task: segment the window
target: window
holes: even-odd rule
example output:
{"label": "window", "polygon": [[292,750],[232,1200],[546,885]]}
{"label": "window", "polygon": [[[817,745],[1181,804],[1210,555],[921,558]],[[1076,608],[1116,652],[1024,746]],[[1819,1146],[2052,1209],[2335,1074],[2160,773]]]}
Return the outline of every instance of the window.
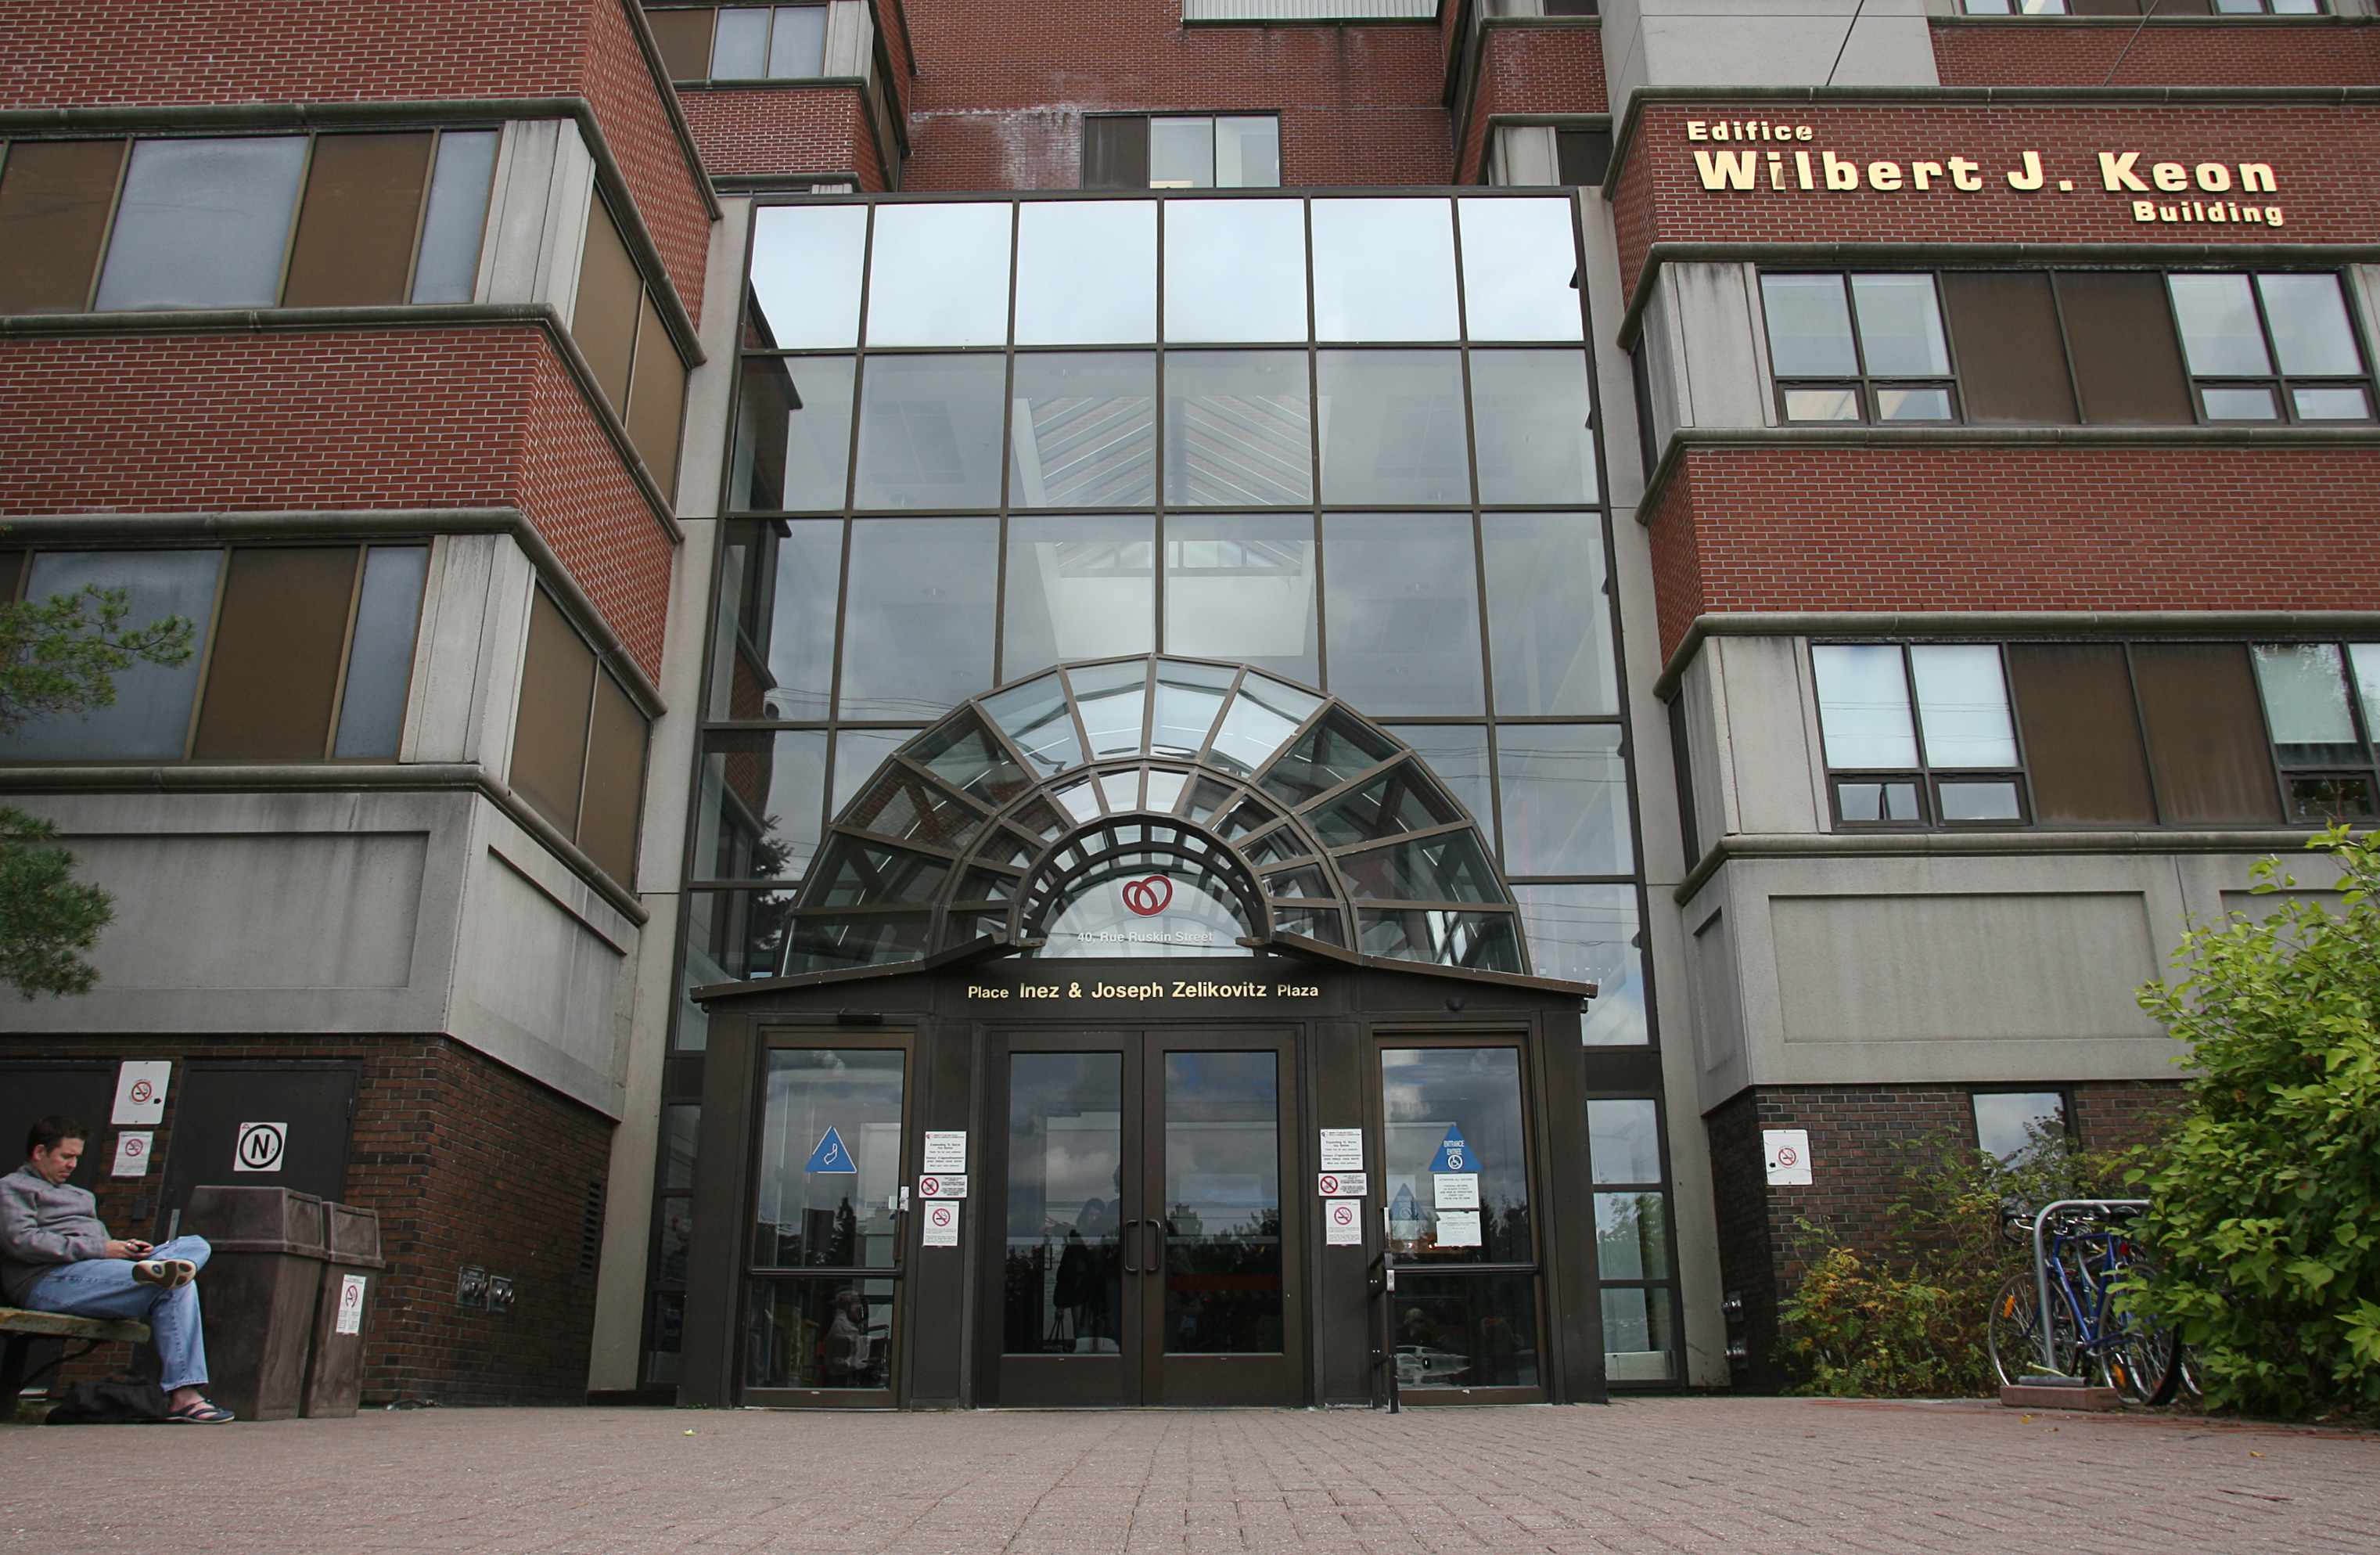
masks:
{"label": "window", "polygon": [[2077,16],[2131,16],[2149,12],[2160,18],[2216,15],[2324,15],[2323,0],[1962,0],[1962,10],[1966,15]]}
{"label": "window", "polygon": [[134,626],[175,615],[196,623],[192,656],[179,666],[137,665],[117,676],[115,702],[83,720],[66,715],[32,720],[0,747],[0,759],[21,761],[319,761],[332,758],[393,759],[397,753],[428,559],[427,547],[414,545],[254,547],[104,552],[44,551],[0,554],[0,597],[14,598],[20,575],[26,599],[45,600],[94,589],[124,590]]}
{"label": "window", "polygon": [[1978,1148],[2007,1165],[2046,1142],[2063,1142],[2068,1135],[2066,1097],[2060,1092],[1978,1091],[1970,1095]]}
{"label": "window", "polygon": [[647,721],[617,680],[603,667],[556,604],[541,589],[534,595],[508,780],[516,792],[623,886],[631,884],[646,752]]}
{"label": "window", "polygon": [[1430,21],[1438,16],[1439,0],[1183,0],[1183,18],[1185,23],[1208,21],[1236,22],[1280,20],[1407,19]]}
{"label": "window", "polygon": [[[2370,422],[2374,406],[2366,359],[2338,275],[2331,272],[1961,271],[1926,273],[1764,274],[1761,282],[1779,413],[1786,422],[1964,421],[1971,424],[2187,425],[2200,422]],[[2232,172],[2212,163],[2200,172],[2207,184],[2230,187]]]}
{"label": "window", "polygon": [[1085,116],[1081,185],[1086,188],[1275,188],[1281,184],[1279,123],[1275,115],[1093,115]]}
{"label": "window", "polygon": [[1788,421],[1939,422],[1955,419],[1949,361],[1932,275],[1862,274],[1763,274],[1762,286],[1779,409]]}
{"label": "window", "polygon": [[657,306],[608,206],[600,198],[591,202],[571,324],[571,334],[609,403],[625,424],[632,443],[664,496],[674,500],[683,414],[686,368]]}
{"label": "window", "polygon": [[1651,1098],[1618,1098],[1586,1102],[1587,1139],[1594,1203],[1607,1380],[1613,1383],[1670,1381],[1676,1377],[1675,1290],[1658,1102]]}
{"label": "window", "polygon": [[471,301],[499,132],[476,130],[10,142],[0,173],[0,313],[38,313],[271,307],[334,307]]}
{"label": "window", "polygon": [[2025,819],[2018,755],[1999,650],[1991,644],[1814,646],[1821,726],[1839,822],[1853,825],[2013,822]]}
{"label": "window", "polygon": [[648,9],[646,16],[671,78],[679,81],[748,81],[815,79],[823,73],[828,9],[824,5]]}
{"label": "window", "polygon": [[1812,651],[1837,824],[1844,827],[2008,824],[2114,827],[2311,824],[2380,817],[2380,643],[2070,642],[1815,645]]}

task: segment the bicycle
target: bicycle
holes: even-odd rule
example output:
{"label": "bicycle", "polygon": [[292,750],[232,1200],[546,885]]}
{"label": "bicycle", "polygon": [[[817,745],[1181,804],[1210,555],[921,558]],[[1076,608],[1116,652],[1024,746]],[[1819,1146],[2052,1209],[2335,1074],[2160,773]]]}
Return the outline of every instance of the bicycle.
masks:
{"label": "bicycle", "polygon": [[[2050,1372],[2111,1387],[2127,1402],[2153,1405],[2170,1403],[2183,1381],[2183,1359],[2177,1335],[2136,1310],[2117,1287],[2126,1274],[2155,1271],[2127,1227],[2137,1209],[2111,1206],[2053,1208],[2040,1240],[2050,1300],[2047,1354]],[[1995,1298],[1986,1330],[1991,1359],[2002,1384],[2014,1384],[2042,1369],[2045,1355],[2039,1271],[2011,1276]],[[2035,1216],[2008,1204],[2001,1211],[2003,1235],[2032,1244]]]}

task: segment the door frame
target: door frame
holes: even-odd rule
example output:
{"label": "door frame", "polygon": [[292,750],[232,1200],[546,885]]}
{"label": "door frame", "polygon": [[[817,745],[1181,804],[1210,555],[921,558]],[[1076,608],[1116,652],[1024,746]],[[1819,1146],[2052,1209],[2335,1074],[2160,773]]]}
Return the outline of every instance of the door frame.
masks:
{"label": "door frame", "polygon": [[[1313,1400],[1313,1344],[1306,1193],[1309,1033],[1299,1020],[1258,1016],[1172,1020],[1035,1021],[979,1027],[979,1136],[986,1148],[977,1170],[982,1204],[976,1278],[976,1402],[991,1407],[1304,1407]],[[1272,1051],[1278,1062],[1282,1350],[1259,1355],[1167,1355],[1161,1347],[1162,1284],[1126,1294],[1124,1332],[1137,1337],[1137,1375],[1129,1348],[1114,1368],[1097,1365],[1106,1357],[1005,1355],[1005,1217],[1008,1169],[1010,1060],[1016,1051],[1114,1051],[1120,1046],[1128,1056],[1121,1089],[1126,1148],[1137,1161],[1142,1211],[1161,1203],[1164,1163],[1162,1058],[1170,1051]],[[1023,1401],[1004,1395],[1009,1367],[1050,1372],[1048,1392]],[[1148,1248],[1146,1234],[1129,1223],[1119,1245],[1124,1258]],[[1077,1388],[1067,1379],[1077,1373],[1087,1385],[1099,1371],[1118,1374],[1104,1386]]]}

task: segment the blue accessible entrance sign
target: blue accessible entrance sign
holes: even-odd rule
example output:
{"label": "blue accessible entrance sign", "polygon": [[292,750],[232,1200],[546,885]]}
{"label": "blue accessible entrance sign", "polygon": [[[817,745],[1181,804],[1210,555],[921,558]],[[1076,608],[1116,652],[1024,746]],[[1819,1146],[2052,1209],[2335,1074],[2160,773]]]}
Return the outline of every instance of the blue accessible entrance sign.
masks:
{"label": "blue accessible entrance sign", "polygon": [[1472,1156],[1458,1126],[1451,1124],[1429,1170],[1437,1173],[1460,1173],[1476,1172],[1475,1158]]}
{"label": "blue accessible entrance sign", "polygon": [[831,1125],[809,1157],[805,1171],[813,1173],[856,1173],[858,1168],[836,1129]]}

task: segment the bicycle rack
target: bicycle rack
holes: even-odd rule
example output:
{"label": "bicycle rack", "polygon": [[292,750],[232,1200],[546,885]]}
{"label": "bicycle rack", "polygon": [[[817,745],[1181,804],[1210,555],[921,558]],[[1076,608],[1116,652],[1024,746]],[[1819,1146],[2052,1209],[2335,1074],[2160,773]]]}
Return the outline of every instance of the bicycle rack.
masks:
{"label": "bicycle rack", "polygon": [[2037,1288],[2037,1319],[2040,1330],[2042,1373],[2048,1378],[2064,1378],[2066,1374],[2058,1370],[2055,1358],[2054,1330],[2045,1245],[2045,1228],[2055,1212],[2082,1209],[2102,1210],[2119,1209],[2146,1209],[2153,1207],[2153,1201],[2142,1199],[2062,1199],[2045,1205],[2035,1215],[2033,1229],[2034,1264]]}

